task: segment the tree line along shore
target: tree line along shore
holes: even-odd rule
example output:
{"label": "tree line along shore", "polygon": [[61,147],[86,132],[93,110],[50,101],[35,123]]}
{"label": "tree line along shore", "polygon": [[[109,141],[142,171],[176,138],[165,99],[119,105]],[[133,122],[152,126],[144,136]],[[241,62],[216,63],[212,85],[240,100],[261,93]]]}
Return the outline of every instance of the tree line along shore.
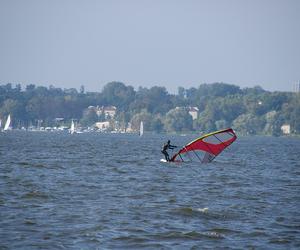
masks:
{"label": "tree line along shore", "polygon": [[3,122],[11,114],[14,128],[36,126],[41,125],[45,127],[62,126],[70,126],[72,119],[81,127],[94,127],[98,124],[108,124],[106,129],[112,131],[118,130],[123,131],[138,131],[141,121],[143,121],[145,131],[160,132],[176,132],[180,133],[197,132],[209,132],[229,127],[233,128],[237,133],[245,135],[267,135],[300,134],[300,93],[290,92],[275,92],[267,91],[258,86],[251,88],[244,88],[231,84],[222,83],[202,84],[197,87],[187,88],[179,87],[177,94],[169,94],[165,87],[155,86],[150,88],[140,87],[136,89],[121,82],[109,82],[98,92],[86,92],[83,85],[79,90],[73,88],[63,89],[52,86],[46,87],[31,84],[22,89],[20,84],[6,84],[0,85],[0,118]]}

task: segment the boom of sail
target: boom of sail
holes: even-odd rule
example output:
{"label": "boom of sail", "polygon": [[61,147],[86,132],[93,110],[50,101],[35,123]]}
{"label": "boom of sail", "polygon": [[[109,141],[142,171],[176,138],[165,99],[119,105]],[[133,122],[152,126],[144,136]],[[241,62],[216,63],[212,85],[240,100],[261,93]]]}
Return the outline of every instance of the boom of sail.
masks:
{"label": "boom of sail", "polygon": [[210,162],[226,148],[235,141],[237,137],[232,128],[227,129],[221,130],[207,134],[192,141],[182,148],[175,154],[172,157],[170,161],[176,162],[191,161],[199,161],[202,163],[206,163]]}

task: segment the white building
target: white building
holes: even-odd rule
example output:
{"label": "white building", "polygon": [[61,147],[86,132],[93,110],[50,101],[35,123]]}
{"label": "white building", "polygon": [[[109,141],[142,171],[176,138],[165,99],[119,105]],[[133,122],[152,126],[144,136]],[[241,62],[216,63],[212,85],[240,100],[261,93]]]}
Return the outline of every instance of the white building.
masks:
{"label": "white building", "polygon": [[109,118],[114,118],[115,114],[116,114],[117,108],[114,106],[105,106],[107,107],[101,106],[102,107],[96,106],[97,107],[93,106],[89,106],[88,109],[93,110],[95,111],[98,116],[101,116],[103,113],[105,116],[105,118],[111,117]]}
{"label": "white building", "polygon": [[109,107],[104,107],[103,109],[103,113],[104,113],[106,118],[109,117],[113,118],[115,116],[117,109],[115,106],[107,106]]}
{"label": "white building", "polygon": [[290,133],[290,125],[288,124],[284,124],[281,126],[281,130],[284,135],[289,135]]}
{"label": "white building", "polygon": [[199,109],[196,107],[175,107],[175,110],[179,110],[182,109],[187,110],[190,115],[191,115],[193,120],[196,120],[198,117]]}
{"label": "white building", "polygon": [[196,107],[189,107],[188,111],[190,115],[191,115],[193,120],[196,120],[198,117],[199,109]]}
{"label": "white building", "polygon": [[95,123],[95,125],[99,130],[103,131],[107,130],[110,126],[110,123],[107,121],[103,122],[99,122]]}

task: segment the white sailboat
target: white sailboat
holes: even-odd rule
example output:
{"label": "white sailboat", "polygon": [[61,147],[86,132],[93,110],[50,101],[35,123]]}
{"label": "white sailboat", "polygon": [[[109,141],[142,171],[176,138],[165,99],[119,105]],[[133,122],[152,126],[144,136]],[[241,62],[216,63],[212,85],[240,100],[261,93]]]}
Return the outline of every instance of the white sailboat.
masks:
{"label": "white sailboat", "polygon": [[141,121],[140,124],[140,128],[139,135],[142,136],[144,132],[143,123],[143,121]]}
{"label": "white sailboat", "polygon": [[70,131],[71,134],[75,133],[75,124],[73,120],[72,121]]}
{"label": "white sailboat", "polygon": [[4,127],[3,131],[6,131],[11,129],[10,125],[11,123],[11,118],[10,114],[9,114]]}

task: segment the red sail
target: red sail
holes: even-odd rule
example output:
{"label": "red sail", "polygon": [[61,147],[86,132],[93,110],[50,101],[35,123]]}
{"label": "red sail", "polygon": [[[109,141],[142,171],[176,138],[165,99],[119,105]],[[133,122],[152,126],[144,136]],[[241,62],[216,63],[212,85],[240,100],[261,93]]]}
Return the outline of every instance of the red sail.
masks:
{"label": "red sail", "polygon": [[232,128],[228,128],[228,129],[217,131],[203,136],[196,139],[188,144],[184,147],[179,150],[171,159],[171,161],[192,161],[195,159],[197,159],[204,163],[210,162],[227,147],[236,140],[237,137]]}

